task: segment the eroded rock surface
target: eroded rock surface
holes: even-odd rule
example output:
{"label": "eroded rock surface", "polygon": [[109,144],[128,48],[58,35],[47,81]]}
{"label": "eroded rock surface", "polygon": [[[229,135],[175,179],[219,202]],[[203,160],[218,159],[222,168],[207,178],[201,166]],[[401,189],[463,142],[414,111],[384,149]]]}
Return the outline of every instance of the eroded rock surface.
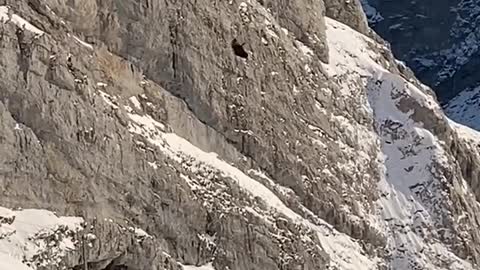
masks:
{"label": "eroded rock surface", "polygon": [[478,151],[471,132],[446,120],[430,90],[415,79],[407,68],[395,61],[385,44],[369,30],[358,1],[152,1],[45,1],[9,1],[0,14],[0,113],[0,206],[47,209],[63,215],[82,217],[86,224],[71,237],[80,240],[56,262],[27,266],[35,269],[82,268],[85,261],[90,269],[242,269],[473,269],[479,260],[480,242],[478,235]]}

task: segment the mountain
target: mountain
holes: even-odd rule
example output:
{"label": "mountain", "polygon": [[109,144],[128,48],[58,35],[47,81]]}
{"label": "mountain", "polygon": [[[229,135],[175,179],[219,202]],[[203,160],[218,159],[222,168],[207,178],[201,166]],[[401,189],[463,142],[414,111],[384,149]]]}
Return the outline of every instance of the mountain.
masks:
{"label": "mountain", "polygon": [[435,1],[408,1],[364,0],[363,2],[369,15],[370,21],[376,32],[391,43],[395,56],[404,61],[414,70],[416,75],[423,81],[434,88],[441,102],[446,103],[462,91],[478,86],[480,79],[477,67],[480,60],[478,41],[479,31],[478,23],[476,19],[480,14],[480,2],[475,0]]}
{"label": "mountain", "polygon": [[412,1],[408,2],[379,0],[364,0],[362,3],[371,25],[380,35],[391,43],[394,54],[408,65],[423,82],[435,89],[438,98],[443,105],[448,116],[461,123],[475,129],[480,129],[480,120],[477,116],[476,98],[480,81],[480,74],[477,67],[480,63],[480,53],[478,44],[480,40],[479,24],[477,19],[480,14],[480,2],[475,0],[437,1]]}
{"label": "mountain", "polygon": [[0,269],[106,269],[232,270],[323,269],[352,270],[389,269],[477,269],[480,259],[479,149],[480,133],[446,118],[431,89],[420,82],[404,64],[394,58],[387,44],[369,28],[359,1],[324,0],[320,1],[242,1],[108,0],[96,1],[18,0],[0,6],[0,249]]}

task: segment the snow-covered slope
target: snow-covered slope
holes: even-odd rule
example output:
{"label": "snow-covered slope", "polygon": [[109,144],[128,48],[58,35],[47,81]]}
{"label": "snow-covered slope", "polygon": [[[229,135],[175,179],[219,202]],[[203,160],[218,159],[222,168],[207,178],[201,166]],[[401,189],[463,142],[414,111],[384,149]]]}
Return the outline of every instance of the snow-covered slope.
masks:
{"label": "snow-covered slope", "polygon": [[14,211],[6,208],[0,207],[0,270],[27,270],[36,269],[40,267],[57,267],[57,269],[62,269],[62,260],[66,253],[77,249],[78,240],[76,234],[83,229],[82,226],[83,219],[76,217],[58,217],[53,213],[45,210],[29,209]]}
{"label": "snow-covered slope", "polygon": [[[450,215],[448,210],[449,197],[442,189],[442,183],[446,181],[445,177],[439,173],[441,167],[450,168],[448,156],[444,148],[444,143],[424,126],[430,124],[421,122],[421,111],[427,111],[439,120],[444,118],[440,107],[432,96],[427,95],[423,90],[400,76],[386,71],[386,67],[379,65],[381,55],[375,52],[375,47],[380,45],[335,21],[327,19],[327,33],[331,53],[329,71],[338,76],[346,74],[345,88],[357,81],[365,83],[369,99],[367,106],[371,107],[380,144],[381,153],[384,157],[383,165],[386,169],[377,187],[383,196],[377,202],[377,212],[381,227],[388,236],[386,251],[389,264],[392,269],[474,269],[472,265],[456,256],[450,248],[435,241],[438,232],[429,232],[432,227],[441,230],[448,228],[441,228],[442,221]],[[463,184],[464,179],[456,179],[457,184]],[[464,193],[470,193],[466,186]],[[455,238],[453,242],[461,240]]]}
{"label": "snow-covered slope", "polygon": [[0,22],[8,23],[10,21],[17,25],[19,27],[34,33],[38,35],[43,35],[44,33],[43,31],[39,29],[23,18],[14,13],[8,6],[0,6]]}
{"label": "snow-covered slope", "polygon": [[387,20],[370,20],[370,24],[380,35],[391,43],[392,49],[396,55],[408,64],[422,81],[432,86],[443,106],[447,116],[459,123],[480,130],[479,107],[479,95],[480,73],[478,68],[480,59],[479,41],[480,34],[478,17],[480,13],[480,1],[476,0],[468,1],[437,1],[433,4],[427,1],[416,1],[404,2],[400,1],[366,0],[363,3],[365,14],[370,14],[369,18],[374,18],[381,12]]}

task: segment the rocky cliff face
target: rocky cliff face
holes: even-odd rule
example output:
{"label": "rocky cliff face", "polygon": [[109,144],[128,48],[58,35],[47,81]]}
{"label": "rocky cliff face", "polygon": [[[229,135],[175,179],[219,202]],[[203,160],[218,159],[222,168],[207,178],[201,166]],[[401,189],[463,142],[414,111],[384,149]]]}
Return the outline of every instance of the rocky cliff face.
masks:
{"label": "rocky cliff face", "polygon": [[0,253],[5,269],[184,269],[267,269],[474,269],[480,260],[479,209],[476,197],[480,195],[478,174],[480,161],[477,133],[447,119],[429,89],[414,78],[409,70],[392,57],[388,47],[369,29],[358,1],[205,1],[93,1],[10,1],[0,8],[0,186]]}

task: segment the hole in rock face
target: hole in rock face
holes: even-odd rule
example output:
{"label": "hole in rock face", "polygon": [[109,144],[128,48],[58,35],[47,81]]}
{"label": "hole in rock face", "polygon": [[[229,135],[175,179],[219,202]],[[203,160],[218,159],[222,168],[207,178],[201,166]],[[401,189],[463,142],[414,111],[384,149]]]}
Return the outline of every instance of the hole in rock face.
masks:
{"label": "hole in rock face", "polygon": [[244,44],[240,44],[236,39],[233,39],[231,45],[233,50],[235,54],[236,55],[242,58],[247,59],[248,59],[248,54],[243,47]]}

